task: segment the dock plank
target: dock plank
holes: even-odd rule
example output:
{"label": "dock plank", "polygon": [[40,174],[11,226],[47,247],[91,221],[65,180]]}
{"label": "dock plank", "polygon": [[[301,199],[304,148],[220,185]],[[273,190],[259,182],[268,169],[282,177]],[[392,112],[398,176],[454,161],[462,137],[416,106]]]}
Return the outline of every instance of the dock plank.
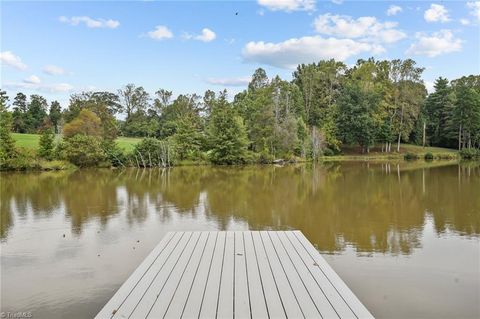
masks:
{"label": "dock plank", "polygon": [[168,282],[173,283],[169,279],[174,273],[178,273],[188,257],[192,252],[194,247],[198,240],[200,233],[186,233],[186,240],[182,242],[182,246],[177,247],[172,256],[166,263],[165,266],[159,274],[154,279],[149,287],[144,293],[141,300],[139,301],[130,315],[129,318],[146,318],[157,300],[162,295],[162,300],[165,299],[162,293]]}
{"label": "dock plank", "polygon": [[306,318],[322,318],[319,311],[310,294],[298,273],[288,254],[284,249],[276,233],[276,232],[269,231],[267,234],[270,239],[279,260],[284,273],[295,295],[299,305],[303,313]]}
{"label": "dock plank", "polygon": [[319,269],[323,272],[330,282],[332,286],[334,286],[343,300],[346,302],[349,307],[355,314],[357,318],[374,318],[371,314],[355,295],[353,293],[344,282],[312,245],[304,235],[304,234],[299,231],[293,231],[294,234],[301,243],[305,250],[307,250]]}
{"label": "dock plank", "polygon": [[235,280],[234,243],[235,237],[234,232],[227,232],[226,237],[223,261],[222,268],[222,272],[220,280],[220,286],[219,297],[217,305],[217,309],[216,318],[234,318],[234,298]]}
{"label": "dock plank", "polygon": [[285,312],[287,315],[287,317],[294,318],[305,318],[296,296],[282,268],[282,265],[277,255],[269,237],[267,231],[261,231],[260,235],[270,267],[280,295]]}
{"label": "dock plank", "polygon": [[[169,318],[179,318],[182,316],[183,310],[190,295],[189,293],[197,274],[201,259],[203,258],[208,241],[211,233],[205,232],[201,234],[197,247],[194,251],[184,271],[167,308],[164,317]],[[157,319],[162,314],[163,306],[162,304],[157,302],[151,312],[150,316]],[[194,299],[196,296],[192,296]]]}
{"label": "dock plank", "polygon": [[119,289],[107,304],[100,311],[95,318],[99,319],[130,318],[349,318],[353,319],[374,318],[371,314],[300,231],[223,231],[219,232],[172,232],[167,234]]}
{"label": "dock plank", "polygon": [[[180,232],[168,232],[160,242],[145,259],[142,263],[119,289],[117,292],[97,315],[98,318],[117,318],[123,315],[126,316],[130,315],[129,304],[136,304],[135,299],[142,295],[135,292],[144,292],[146,288],[151,282],[151,278],[162,265],[176,246],[175,246],[184,234]],[[167,256],[162,259],[159,260],[160,256]],[[158,264],[154,262],[158,260]]]}
{"label": "dock plank", "polygon": [[219,294],[220,288],[220,284],[222,273],[223,260],[225,248],[226,236],[226,232],[219,232],[216,245],[209,272],[208,280],[202,297],[202,301],[200,309],[200,313],[199,318],[214,318],[216,317]]}
{"label": "dock plank", "polygon": [[[288,240],[286,232],[276,232],[281,244],[291,260],[292,264],[294,264],[297,272],[306,288],[310,292],[310,296],[313,300],[320,314],[324,318],[340,318],[340,317],[316,281],[315,277],[312,275],[307,266],[298,253],[292,243]],[[314,267],[311,261],[309,267]],[[346,304],[343,305],[347,308]]]}
{"label": "dock plank", "polygon": [[199,265],[195,280],[193,283],[183,310],[181,317],[188,318],[198,318],[199,316],[203,298],[203,294],[205,290],[209,277],[215,251],[217,244],[219,233],[217,232],[212,232],[207,242],[204,253]]}
{"label": "dock plank", "polygon": [[[260,276],[260,271],[254,246],[251,233],[247,232],[244,232],[242,237],[244,242],[245,254],[246,268],[248,276],[248,286],[250,299],[251,313],[252,318],[269,318],[269,313],[265,293],[264,285]],[[276,304],[271,306],[278,307],[278,310],[272,310],[273,314],[277,314],[274,318],[278,318],[284,316],[281,303],[278,298]],[[267,294],[272,294],[269,290]],[[280,310],[280,314],[276,313]]]}
{"label": "dock plank", "polygon": [[235,270],[234,305],[234,318],[250,318],[250,304],[249,287],[249,283],[246,265],[246,255],[243,237],[243,232],[234,232],[235,237],[234,238],[235,256],[234,254]]}
{"label": "dock plank", "polygon": [[306,267],[316,283],[331,305],[340,318],[356,318],[356,316],[351,309],[325,275],[319,267],[317,262],[312,257],[298,239],[293,232],[285,232],[285,235]]}

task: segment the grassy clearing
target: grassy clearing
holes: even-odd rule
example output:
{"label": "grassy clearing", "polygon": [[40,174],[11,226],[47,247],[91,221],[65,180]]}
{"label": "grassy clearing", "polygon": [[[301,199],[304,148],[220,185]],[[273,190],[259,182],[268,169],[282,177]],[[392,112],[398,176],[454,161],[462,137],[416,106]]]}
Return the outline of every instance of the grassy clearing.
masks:
{"label": "grassy clearing", "polygon": [[[38,149],[39,146],[40,134],[31,134],[15,133],[11,133],[18,147],[22,147],[28,149]],[[116,141],[121,148],[128,152],[129,152],[133,149],[134,145],[141,141],[141,138],[119,137]],[[62,135],[57,135],[55,140],[60,140]]]}
{"label": "grassy clearing", "polygon": [[135,145],[141,141],[143,139],[141,138],[122,137],[118,137],[116,140],[118,146],[128,152],[132,151]]}
{"label": "grassy clearing", "polygon": [[30,149],[37,149],[39,146],[40,135],[38,134],[28,134],[16,133],[12,133],[12,135],[16,143],[16,146],[25,148]]}
{"label": "grassy clearing", "polygon": [[423,159],[426,153],[432,153],[435,159],[456,159],[458,150],[436,147],[424,147],[416,145],[406,144],[401,144],[400,153],[396,152],[396,146],[392,145],[392,153],[385,153],[381,152],[381,146],[377,146],[370,149],[370,153],[366,154],[362,154],[360,146],[346,146],[342,147],[343,155],[329,156],[324,156],[319,159],[327,161],[357,160],[378,160],[382,161],[403,160],[405,154],[410,153],[417,154],[420,159]]}

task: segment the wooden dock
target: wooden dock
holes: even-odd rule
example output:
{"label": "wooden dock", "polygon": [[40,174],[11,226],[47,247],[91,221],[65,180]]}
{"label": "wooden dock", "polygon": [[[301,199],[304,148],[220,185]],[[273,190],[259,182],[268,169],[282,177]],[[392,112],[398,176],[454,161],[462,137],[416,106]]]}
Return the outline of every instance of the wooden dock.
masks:
{"label": "wooden dock", "polygon": [[300,231],[228,231],[226,232],[172,232],[168,233],[98,314],[95,318],[357,318],[374,318],[371,314],[321,256],[318,252]]}

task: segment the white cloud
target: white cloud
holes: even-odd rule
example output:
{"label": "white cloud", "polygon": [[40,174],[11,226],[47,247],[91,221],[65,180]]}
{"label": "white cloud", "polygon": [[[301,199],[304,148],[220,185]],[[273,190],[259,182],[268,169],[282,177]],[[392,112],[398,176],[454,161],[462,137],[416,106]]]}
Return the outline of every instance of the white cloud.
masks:
{"label": "white cloud", "polygon": [[435,4],[431,4],[429,9],[425,11],[424,15],[424,19],[428,22],[442,22],[442,23],[450,21],[449,14],[448,16],[448,11],[443,5]]}
{"label": "white cloud", "polygon": [[385,50],[381,45],[361,42],[349,39],[324,38],[320,36],[306,36],[301,38],[293,38],[280,43],[252,42],[247,43],[243,50],[243,57],[245,61],[261,63],[281,68],[294,69],[298,64],[316,62],[322,59],[327,59],[334,58],[342,61],[350,57],[361,53],[376,54],[383,53]]}
{"label": "white cloud", "polygon": [[406,54],[421,55],[432,57],[444,54],[461,51],[462,47],[462,40],[454,37],[453,33],[449,30],[442,30],[429,35],[422,33],[417,33],[416,36],[417,41],[410,46],[406,53]]}
{"label": "white cloud", "polygon": [[267,8],[272,11],[283,11],[287,12],[298,11],[311,11],[315,10],[315,0],[258,0],[258,4]]}
{"label": "white cloud", "polygon": [[161,25],[157,25],[154,30],[148,32],[148,36],[153,39],[157,40],[168,39],[173,37],[173,33],[168,29],[168,27]]}
{"label": "white cloud", "polygon": [[461,20],[460,18],[460,23],[465,26],[468,25],[470,25],[470,20],[462,18]]}
{"label": "white cloud", "polygon": [[85,24],[88,28],[106,28],[113,29],[117,28],[120,24],[120,22],[116,20],[108,19],[100,19],[102,18],[94,19],[87,16],[74,16],[69,18],[69,17],[62,16],[58,18],[61,22],[69,24],[73,26],[76,26],[81,24],[81,23]]}
{"label": "white cloud", "polygon": [[23,63],[20,57],[16,56],[13,52],[9,51],[2,51],[4,52],[0,52],[0,60],[2,65],[7,65],[15,68],[19,70],[25,70],[27,67],[27,65]]}
{"label": "white cloud", "polygon": [[480,22],[480,1],[477,1],[473,2],[467,2],[467,7],[471,9],[471,10],[470,14],[476,17],[479,22]]}
{"label": "white cloud", "polygon": [[389,16],[393,16],[403,11],[403,10],[400,6],[396,5],[390,5],[386,13]]}
{"label": "white cloud", "polygon": [[32,84],[40,84],[40,82],[41,82],[39,77],[35,75],[32,75],[22,81],[25,83]]}
{"label": "white cloud", "polygon": [[62,75],[66,74],[65,70],[63,68],[53,65],[47,65],[43,68],[43,72],[50,75]]}
{"label": "white cloud", "polygon": [[222,86],[243,86],[248,85],[251,79],[251,77],[236,77],[234,78],[208,78],[207,77],[206,82],[210,84]]}
{"label": "white cloud", "polygon": [[210,42],[217,38],[215,32],[207,28],[203,28],[201,34],[198,35],[192,34],[185,32],[182,34],[182,38],[186,40],[192,40],[190,39],[206,42]]}
{"label": "white cloud", "polygon": [[72,91],[74,87],[70,84],[64,83],[44,84],[39,82],[38,83],[26,82],[28,81],[35,80],[31,77],[26,79],[21,83],[6,83],[5,86],[6,88],[14,90],[19,89],[29,90],[41,92],[52,93],[61,93],[68,92]]}
{"label": "white cloud", "polygon": [[195,36],[195,39],[200,41],[207,42],[213,41],[216,37],[216,33],[211,30],[207,28],[203,28],[201,34],[197,36]]}
{"label": "white cloud", "polygon": [[374,17],[361,17],[354,19],[349,16],[334,15],[327,13],[317,17],[314,22],[315,30],[319,33],[349,38],[360,38],[367,41],[375,41],[387,43],[391,43],[396,42],[406,37],[406,34],[396,28],[397,24],[396,22],[380,22]]}

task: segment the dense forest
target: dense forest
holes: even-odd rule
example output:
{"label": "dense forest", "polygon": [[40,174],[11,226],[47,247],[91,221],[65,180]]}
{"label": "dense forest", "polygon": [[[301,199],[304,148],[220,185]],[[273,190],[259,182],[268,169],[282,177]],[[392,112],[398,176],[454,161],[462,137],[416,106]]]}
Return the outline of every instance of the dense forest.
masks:
{"label": "dense forest", "polygon": [[[171,91],[160,89],[151,95],[141,86],[128,84],[116,92],[86,92],[71,95],[68,107],[62,110],[58,101],[47,102],[43,96],[19,93],[11,99],[4,91],[0,92],[1,106],[0,159],[5,167],[13,159],[28,156],[16,147],[9,133],[42,133],[38,156],[47,159],[65,159],[80,166],[96,165],[105,160],[115,165],[166,166],[177,160],[208,161],[219,164],[231,164],[251,162],[270,162],[276,159],[314,159],[322,155],[341,154],[343,145],[358,145],[365,154],[374,146],[381,147],[382,152],[400,152],[400,143],[447,147],[475,153],[480,146],[480,75],[469,75],[450,81],[441,77],[435,81],[434,92],[428,94],[422,79],[423,68],[410,59],[404,60],[378,61],[372,59],[360,60],[352,67],[334,60],[299,65],[293,73],[291,82],[276,76],[270,79],[261,67],[255,71],[247,88],[229,100],[226,91],[216,93],[208,89],[203,97],[196,94],[181,94],[174,98]],[[133,137],[145,137],[130,154],[126,154],[114,144],[118,135]],[[54,133],[64,135],[61,142],[54,142]]]}

